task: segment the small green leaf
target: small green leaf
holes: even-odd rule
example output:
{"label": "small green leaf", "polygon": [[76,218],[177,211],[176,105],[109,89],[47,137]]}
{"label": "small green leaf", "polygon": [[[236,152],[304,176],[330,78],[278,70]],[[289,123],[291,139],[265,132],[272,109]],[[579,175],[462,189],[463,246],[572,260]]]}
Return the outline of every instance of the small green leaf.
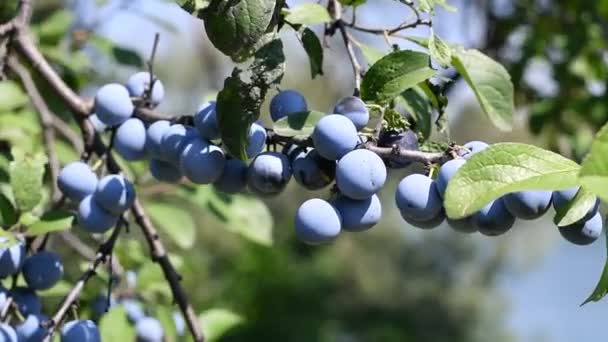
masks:
{"label": "small green leaf", "polygon": [[154,222],[158,224],[159,228],[163,231],[180,247],[184,249],[189,249],[194,246],[196,234],[196,228],[195,223],[191,215],[186,210],[170,204],[155,202],[147,205],[148,212]]}
{"label": "small green leaf", "polygon": [[74,219],[74,215],[68,211],[62,210],[54,210],[48,212],[41,216],[39,221],[28,227],[26,234],[29,236],[35,236],[42,235],[47,233],[65,230],[70,229],[72,225]]}
{"label": "small green leaf", "polygon": [[0,193],[0,227],[4,228],[8,228],[12,226],[17,223],[18,217],[15,209],[11,201],[7,197]]}
{"label": "small green leaf", "polygon": [[361,91],[362,99],[367,102],[387,102],[393,99],[404,91],[433,76],[437,72],[430,68],[430,60],[429,55],[419,52],[405,50],[391,53],[378,61],[370,68],[363,79],[361,86]]}
{"label": "small green leaf", "polygon": [[272,215],[266,205],[262,201],[257,198],[243,195],[236,195],[230,196],[215,192],[215,196],[210,198],[209,206],[216,215],[223,221],[226,230],[239,234],[249,240],[262,245],[269,246],[273,243],[272,233],[273,221]]}
{"label": "small green leaf", "polygon": [[512,128],[512,124],[514,109],[514,88],[509,74],[503,66],[477,50],[466,50],[453,54],[452,63],[474,92],[484,112],[496,127],[504,131],[510,131]]}
{"label": "small green leaf", "polygon": [[326,23],[330,22],[331,18],[325,6],[319,4],[313,3],[304,3],[291,8],[286,12],[287,14],[285,20],[293,24],[297,24],[310,25]]}
{"label": "small green leaf", "polygon": [[604,201],[608,201],[608,123],[599,131],[592,145],[591,150],[583,162],[579,176],[581,183],[587,190],[596,194]]}
{"label": "small green leaf", "polygon": [[242,160],[247,160],[246,148],[248,139],[248,135],[251,124],[259,118],[261,106],[270,87],[280,84],[285,68],[285,60],[282,43],[278,38],[264,45],[255,55],[255,59],[249,69],[251,74],[250,79],[243,78],[243,71],[238,68],[234,69],[231,76],[225,80],[224,87],[219,93],[217,99],[217,110],[218,120],[222,141],[231,155]]}
{"label": "small green leaf", "polygon": [[420,11],[427,13],[434,13],[436,8],[438,5],[449,11],[456,11],[456,8],[452,6],[447,3],[447,0],[419,0],[418,3],[418,7]]}
{"label": "small green leaf", "polygon": [[342,5],[349,6],[355,6],[353,7],[359,6],[367,2],[367,0],[339,0],[339,1]]}
{"label": "small green leaf", "polygon": [[469,216],[491,201],[499,197],[512,192],[527,190],[559,190],[577,185],[577,175],[580,168],[578,164],[558,154],[530,145],[515,143],[499,143],[491,146],[484,151],[474,155],[457,173],[449,183],[446,191],[444,203],[448,217],[455,219]]}
{"label": "small green leaf", "polygon": [[225,309],[215,308],[214,309],[210,309],[204,312],[199,315],[199,321],[205,336],[209,342],[218,340],[223,335],[231,329],[243,323],[244,321],[243,317],[231,311]]}
{"label": "small green leaf", "polygon": [[273,19],[276,4],[276,0],[235,0],[231,1],[221,0],[212,0],[206,9],[199,11],[199,16],[204,22],[206,33],[210,40],[216,48],[226,55],[231,57],[234,61],[241,62],[253,55],[255,46],[265,33],[272,31]]}
{"label": "small green leaf", "polygon": [[300,40],[307,54],[309,59],[311,72],[311,77],[314,79],[318,75],[323,75],[323,49],[319,40],[317,36],[313,31],[308,28],[304,28],[301,34]]}
{"label": "small green leaf", "polygon": [[130,324],[125,311],[121,306],[114,306],[104,315],[103,315],[99,324],[99,329],[102,341],[134,341],[136,336],[133,326]]}
{"label": "small green leaf", "polygon": [[14,82],[10,80],[0,82],[0,113],[5,112],[10,112],[14,110],[27,104],[29,100],[27,96],[18,85]]}
{"label": "small green leaf", "polygon": [[88,40],[103,53],[112,58],[118,63],[124,65],[137,67],[141,67],[144,63],[142,58],[138,53],[132,50],[117,45],[110,40],[104,37],[98,35],[94,35]]}
{"label": "small green leaf", "polygon": [[289,137],[298,136],[307,136],[311,135],[317,122],[325,115],[325,113],[314,111],[305,111],[307,112],[294,113],[280,119],[274,123],[274,132],[281,136]]}
{"label": "small green leaf", "polygon": [[42,199],[43,181],[43,177],[47,160],[46,156],[40,153],[32,155],[23,152],[15,148],[12,149],[13,160],[10,164],[10,182],[17,206],[21,212],[26,212],[32,210],[39,204]]}
{"label": "small green leaf", "polygon": [[429,39],[428,46],[431,57],[437,61],[443,68],[447,67],[451,63],[452,55],[452,51],[449,45],[442,40],[442,39],[434,34],[431,34]]}
{"label": "small green leaf", "polygon": [[553,222],[559,227],[567,226],[577,222],[585,216],[595,205],[597,201],[597,197],[591,192],[581,188],[573,199],[564,206],[558,209]]}
{"label": "small green leaf", "polygon": [[421,133],[425,140],[430,136],[432,128],[432,122],[433,108],[424,91],[418,86],[407,90],[399,96],[395,98],[395,104],[399,107],[403,107],[414,122],[415,124],[416,131]]}
{"label": "small green leaf", "polygon": [[33,27],[33,30],[37,35],[42,45],[56,45],[65,35],[72,23],[73,19],[73,14],[65,9],[61,10],[53,11],[51,15],[41,23]]}
{"label": "small green leaf", "polygon": [[362,43],[358,45],[358,46],[362,53],[364,57],[371,66],[386,55],[386,53],[372,46],[365,44]]}

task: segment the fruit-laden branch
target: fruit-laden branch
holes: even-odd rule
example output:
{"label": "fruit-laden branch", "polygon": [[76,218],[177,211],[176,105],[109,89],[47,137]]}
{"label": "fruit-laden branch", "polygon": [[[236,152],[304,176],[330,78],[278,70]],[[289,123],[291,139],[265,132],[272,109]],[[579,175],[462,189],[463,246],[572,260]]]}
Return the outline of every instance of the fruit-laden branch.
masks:
{"label": "fruit-laden branch", "polygon": [[[38,49],[31,38],[27,24],[32,10],[30,0],[20,0],[17,16],[7,23],[0,26],[0,34],[11,35],[16,49],[29,63],[49,84],[53,90],[70,109],[80,126],[85,144],[85,152],[94,153],[103,156],[107,155],[107,148],[95,131],[91,123],[87,118],[91,114],[93,107],[92,101],[84,100],[69,87],[54,70]],[[169,259],[163,244],[159,237],[155,228],[147,216],[140,202],[136,200],[131,210],[147,241],[153,258],[161,267],[175,299],[182,312],[195,341],[204,341],[203,335],[198,324],[198,320],[188,300],[185,292],[180,283],[180,277]],[[108,154],[107,165],[111,172],[120,174],[121,170],[110,153]],[[79,292],[78,286],[84,286],[80,281],[71,293]]]}
{"label": "fruit-laden branch", "polygon": [[71,307],[76,304],[85,285],[96,273],[97,268],[102,264],[106,262],[108,258],[112,256],[113,249],[122,229],[126,222],[121,218],[107,241],[100,246],[95,259],[63,301],[62,304],[48,324],[48,330],[44,342],[50,342],[57,327],[61,323]]}

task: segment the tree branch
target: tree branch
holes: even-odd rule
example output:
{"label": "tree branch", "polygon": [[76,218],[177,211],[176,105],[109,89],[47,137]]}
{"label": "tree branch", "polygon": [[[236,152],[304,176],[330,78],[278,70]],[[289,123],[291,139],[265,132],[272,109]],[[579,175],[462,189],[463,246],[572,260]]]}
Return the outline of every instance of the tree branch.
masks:
{"label": "tree branch", "polygon": [[106,242],[99,247],[97,254],[94,260],[87,270],[65,298],[62,303],[62,304],[50,321],[47,334],[44,341],[47,342],[51,342],[56,327],[62,322],[69,309],[77,302],[84,287],[90,278],[97,274],[96,273],[97,268],[103,263],[105,263],[109,256],[111,256],[114,246],[119,236],[125,222],[121,219]]}

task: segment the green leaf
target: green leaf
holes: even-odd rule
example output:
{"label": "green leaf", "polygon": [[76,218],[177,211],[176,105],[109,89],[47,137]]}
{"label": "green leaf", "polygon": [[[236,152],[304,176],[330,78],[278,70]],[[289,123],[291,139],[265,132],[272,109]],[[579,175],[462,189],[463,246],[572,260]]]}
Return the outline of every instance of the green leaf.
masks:
{"label": "green leaf", "polygon": [[591,150],[583,162],[579,176],[582,185],[588,190],[599,196],[602,200],[607,201],[608,199],[608,123],[598,132],[592,145]]}
{"label": "green leaf", "polygon": [[365,44],[362,43],[358,45],[358,46],[367,62],[371,65],[375,63],[386,55],[386,53],[372,46]]}
{"label": "green leaf", "polygon": [[318,75],[323,75],[323,49],[319,40],[317,36],[313,31],[308,28],[304,28],[300,35],[300,40],[308,56],[310,65],[311,73],[311,77],[314,79]]}
{"label": "green leaf", "polygon": [[12,150],[13,160],[10,164],[10,182],[17,206],[21,212],[27,212],[33,209],[39,204],[42,199],[43,181],[43,177],[47,161],[47,157],[43,154],[39,153],[34,155],[26,154],[18,149],[14,148]]}
{"label": "green leaf", "polygon": [[12,226],[17,223],[18,217],[15,209],[11,201],[7,197],[0,193],[0,227],[7,228]]}
{"label": "green leaf", "polygon": [[192,14],[198,13],[199,10],[203,9],[209,5],[209,1],[207,0],[177,0],[178,5],[183,9],[189,13]]}
{"label": "green leaf", "polygon": [[38,37],[42,45],[56,45],[66,34],[73,20],[73,14],[69,11],[64,9],[53,11],[51,15],[41,23],[33,27],[33,30]]}
{"label": "green leaf", "polygon": [[130,66],[139,67],[143,66],[144,62],[140,55],[136,52],[127,48],[122,47],[117,45],[110,40],[104,37],[98,35],[94,35],[88,40],[103,53],[112,58],[118,63],[124,65]]}
{"label": "green leaf", "polygon": [[278,135],[287,137],[300,136],[307,136],[311,135],[317,122],[325,115],[325,113],[314,111],[305,111],[307,112],[294,113],[282,118],[274,123],[273,129]]}
{"label": "green leaf", "polygon": [[435,74],[435,70],[430,68],[430,60],[429,55],[419,52],[405,50],[391,53],[378,61],[369,69],[362,81],[361,88],[362,99],[367,102],[387,102],[393,99],[404,91],[429,78]]}
{"label": "green leaf", "polygon": [[10,112],[18,108],[26,105],[29,101],[28,97],[16,83],[10,80],[6,80],[1,82],[0,83],[0,113],[5,112]]}
{"label": "green leaf", "polygon": [[608,294],[608,260],[604,266],[601,276],[596,287],[592,293],[581,305],[582,306],[590,302],[596,302],[600,300]]}
{"label": "green leaf", "polygon": [[568,188],[577,185],[577,175],[580,168],[578,164],[558,154],[530,145],[515,143],[499,143],[491,146],[482,152],[474,155],[457,173],[449,183],[446,191],[444,204],[448,217],[455,219],[465,217],[474,213],[494,199],[512,192],[527,190],[558,190]]}
{"label": "green leaf", "polygon": [[452,58],[452,63],[473,90],[484,112],[496,127],[503,131],[507,131],[511,130],[514,110],[514,88],[509,74],[503,66],[489,57],[476,50],[465,50],[454,54]]}
{"label": "green leaf", "polygon": [[447,3],[447,0],[419,0],[418,3],[418,9],[423,12],[428,13],[434,13],[435,10],[438,5],[449,11],[454,11],[457,9]]}
{"label": "green leaf", "polygon": [[125,311],[121,306],[114,306],[104,315],[103,315],[99,324],[99,329],[102,341],[134,341],[136,336],[133,326],[130,324]]}
{"label": "green leaf", "polygon": [[231,329],[243,323],[244,321],[243,317],[229,310],[217,308],[211,309],[204,312],[199,315],[199,321],[205,336],[208,341],[215,341]]}
{"label": "green leaf", "polygon": [[170,307],[159,305],[156,307],[155,314],[156,318],[159,320],[163,328],[165,341],[169,342],[170,341],[177,341],[177,336],[175,324],[173,318],[173,312]]}
{"label": "green leaf", "polygon": [[331,18],[325,6],[315,3],[306,3],[295,6],[286,11],[286,16],[285,20],[293,24],[297,24],[310,25],[326,23],[330,22]]}
{"label": "green leaf", "polygon": [[195,223],[191,215],[186,210],[170,204],[156,202],[147,204],[148,212],[154,222],[180,247],[184,249],[189,249],[194,246],[196,234],[196,228]]}
{"label": "green leaf", "polygon": [[235,157],[243,160],[247,160],[246,148],[248,139],[248,135],[251,124],[259,118],[261,107],[267,93],[271,87],[279,84],[283,76],[285,68],[285,57],[283,53],[283,44],[278,38],[266,44],[255,54],[255,59],[249,68],[250,76],[249,80],[244,78],[243,71],[238,68],[234,69],[231,76],[225,80],[224,87],[219,93],[217,99],[217,108],[218,122],[222,139],[229,153]]}
{"label": "green leaf", "polygon": [[273,30],[269,26],[274,26],[273,19],[276,4],[276,0],[235,0],[231,1],[221,0],[212,0],[206,9],[199,11],[199,17],[203,19],[207,35],[215,47],[223,53],[236,61],[243,61],[253,55],[255,46],[265,33]]}
{"label": "green leaf", "polygon": [[235,195],[231,196],[219,193],[215,193],[210,199],[209,205],[212,210],[224,223],[224,228],[232,232],[239,234],[249,240],[262,245],[269,246],[273,244],[272,232],[273,220],[272,215],[265,203],[257,198],[243,195]]}
{"label": "green leaf", "polygon": [[452,55],[452,51],[449,45],[443,41],[440,37],[436,36],[435,33],[431,34],[429,39],[428,46],[431,57],[437,61],[443,68],[447,67],[451,63]]}
{"label": "green leaf", "polygon": [[556,215],[553,222],[559,227],[567,226],[577,222],[583,218],[595,205],[597,201],[597,197],[592,193],[583,188],[581,188],[573,199],[573,200],[568,203],[557,210]]}
{"label": "green leaf", "polygon": [[39,218],[41,219],[29,227],[25,233],[29,236],[35,236],[42,235],[47,233],[65,230],[70,229],[72,225],[74,219],[74,215],[68,211],[62,210],[54,210],[46,213]]}
{"label": "green leaf", "polygon": [[395,99],[395,104],[399,107],[403,107],[409,115],[415,124],[416,131],[421,133],[425,140],[430,136],[432,128],[432,122],[433,108],[424,91],[418,86],[417,86],[407,90]]}

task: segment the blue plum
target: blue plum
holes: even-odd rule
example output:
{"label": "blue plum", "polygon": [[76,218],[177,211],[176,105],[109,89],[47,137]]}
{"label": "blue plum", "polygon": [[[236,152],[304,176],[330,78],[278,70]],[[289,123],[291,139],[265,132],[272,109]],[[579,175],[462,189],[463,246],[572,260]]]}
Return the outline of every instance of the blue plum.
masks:
{"label": "blue plum", "polygon": [[102,86],[97,92],[95,98],[95,113],[101,122],[108,126],[115,126],[122,123],[132,116],[134,110],[134,106],[131,99],[128,91],[124,86],[114,83],[113,83]]}
{"label": "blue plum", "polygon": [[458,158],[449,161],[445,163],[440,167],[435,180],[439,194],[443,198],[449,182],[460,168],[466,163],[466,159]]}
{"label": "blue plum", "polygon": [[505,205],[507,209],[515,217],[526,220],[531,220],[539,218],[547,211],[551,204],[552,192],[550,191],[535,190],[533,191],[524,191],[507,194],[504,198]]}
{"label": "blue plum", "polygon": [[442,202],[436,187],[436,183],[427,176],[419,174],[411,174],[400,181],[397,188],[395,198],[396,204],[400,211],[401,215],[404,219],[422,223],[435,219],[443,209]]}
{"label": "blue plum", "polygon": [[137,322],[135,328],[136,332],[137,342],[162,342],[163,340],[164,331],[162,326],[160,322],[156,319],[151,317],[144,317]]}
{"label": "blue plum", "polygon": [[39,342],[43,340],[47,333],[48,329],[43,326],[43,323],[48,320],[48,317],[41,315],[28,315],[23,322],[16,326],[16,331],[19,341],[20,342]]}
{"label": "blue plum", "polygon": [[10,295],[11,295],[19,310],[21,314],[25,316],[30,315],[40,315],[42,310],[42,304],[40,300],[36,294],[34,290],[24,287],[16,287],[10,291]]}
{"label": "blue plum", "polygon": [[101,121],[96,114],[93,114],[89,116],[89,119],[94,128],[96,132],[101,133],[102,133],[107,129],[107,125],[102,122]]}
{"label": "blue plum", "polygon": [[[4,247],[0,248],[0,278],[5,278],[5,277],[17,274],[20,270],[25,261],[26,257],[26,253],[25,244],[21,241],[19,239],[16,243],[8,247]],[[5,238],[0,238],[0,243],[6,243]]]}
{"label": "blue plum", "polygon": [[166,131],[161,140],[160,150],[162,159],[176,165],[179,165],[181,153],[182,153],[184,148],[188,145],[189,141],[195,138],[198,138],[198,134],[195,129],[179,124],[173,125]]}
{"label": "blue plum", "polygon": [[78,161],[77,162],[73,162],[65,166],[61,171],[58,177],[57,184],[62,193],[73,201],[78,202],[88,195],[94,193],[97,187],[98,179],[96,175],[86,163]]}
{"label": "blue plum", "polygon": [[363,200],[370,197],[376,193],[383,187],[387,177],[387,173],[385,165],[381,158],[374,153],[364,149],[359,149],[350,152],[340,159],[337,165],[336,172],[336,183],[339,190],[345,195],[353,199]]}
{"label": "blue plum", "polygon": [[100,333],[97,327],[93,321],[87,320],[73,320],[65,324],[61,330],[61,342],[101,342],[101,338]]}
{"label": "blue plum", "polygon": [[290,114],[307,111],[308,109],[306,100],[302,94],[295,90],[286,90],[280,92],[272,98],[270,105],[270,113],[272,121],[276,121]]}
{"label": "blue plum", "polygon": [[[408,130],[403,132],[391,131],[385,132],[380,135],[377,146],[394,148],[407,151],[416,151],[419,149],[418,138],[415,132],[411,130]],[[397,169],[404,168],[412,164],[410,161],[405,161],[397,156],[386,158],[387,165],[388,167]]]}
{"label": "blue plum", "polygon": [[5,323],[0,323],[0,341],[5,342],[16,342],[20,341],[16,332],[14,328],[11,326]]}
{"label": "blue plum", "polygon": [[93,195],[89,195],[81,201],[78,210],[78,223],[84,230],[90,233],[95,233],[99,234],[104,233],[116,225],[118,221],[118,217],[112,214],[97,204],[97,201],[93,200]]}
{"label": "blue plum", "polygon": [[104,176],[99,182],[96,191],[93,196],[98,205],[113,215],[119,216],[131,207],[135,199],[135,190],[130,181],[121,175],[115,174]]}
{"label": "blue plum", "polygon": [[116,300],[111,296],[109,302],[106,294],[100,294],[93,299],[91,303],[91,309],[92,313],[95,318],[99,318],[109,311],[108,310],[116,305]]}
{"label": "blue plum", "polygon": [[352,121],[358,131],[362,130],[368,124],[370,116],[369,111],[364,102],[360,98],[353,96],[345,97],[338,101],[334,108],[333,113],[343,115]]}
{"label": "blue plum", "polygon": [[503,234],[510,230],[515,222],[515,218],[507,209],[504,203],[504,198],[499,198],[489,203],[473,215],[471,220],[473,224],[481,234],[488,236],[495,236]]}
{"label": "blue plum", "polygon": [[219,179],[223,171],[225,162],[224,152],[218,147],[205,140],[199,138],[195,138],[190,140],[182,152],[180,160],[180,168],[187,179],[196,184],[209,184]]}
{"label": "blue plum", "polygon": [[134,161],[144,159],[146,156],[146,129],[142,121],[136,118],[130,118],[119,126],[114,137],[114,142],[113,146],[117,153],[121,155],[126,161]]}
{"label": "blue plum", "polygon": [[194,116],[194,124],[199,133],[201,137],[211,140],[220,139],[220,133],[216,110],[216,104],[213,100],[205,103],[200,106],[197,112]]}
{"label": "blue plum", "polygon": [[465,149],[458,152],[459,155],[465,159],[469,159],[474,155],[484,150],[490,146],[486,143],[481,141],[472,141],[462,145]]}
{"label": "blue plum", "polygon": [[253,160],[248,169],[247,180],[249,186],[251,190],[261,195],[274,195],[280,193],[287,185],[292,175],[292,172],[288,158],[283,154],[275,152],[265,152],[260,154]]}
{"label": "blue plum", "polygon": [[221,192],[232,194],[241,192],[247,187],[247,164],[240,160],[236,159],[230,159],[225,162],[221,176],[213,183],[215,188],[216,189]]}
{"label": "blue plum", "polygon": [[336,162],[322,157],[320,155],[317,151],[313,149],[308,152],[297,157],[292,162],[292,168],[294,177],[297,183],[309,190],[318,190],[323,188],[330,184],[334,180],[336,171]]}
{"label": "blue plum", "polygon": [[62,278],[64,270],[62,262],[59,255],[56,253],[48,251],[41,251],[27,258],[23,266],[23,270],[22,271],[25,281],[29,288],[36,290],[45,290],[54,286]]}
{"label": "blue plum", "polygon": [[437,227],[443,223],[446,218],[445,212],[442,208],[434,217],[429,220],[420,221],[407,217],[403,217],[405,221],[412,225],[413,226],[422,229],[432,229]]}
{"label": "blue plum", "polygon": [[183,176],[182,172],[179,168],[168,162],[156,159],[151,159],[149,164],[149,168],[150,172],[155,179],[162,182],[171,183],[177,183],[181,180]]}
{"label": "blue plum", "polygon": [[472,221],[472,218],[473,217],[469,216],[461,219],[453,219],[447,218],[447,222],[448,224],[454,231],[464,233],[473,233],[478,231]]}
{"label": "blue plum", "polygon": [[603,227],[603,221],[601,215],[597,210],[594,215],[589,218],[582,219],[580,221],[570,225],[558,228],[561,235],[570,242],[577,245],[589,245],[598,239],[601,235]]}
{"label": "blue plum", "polygon": [[320,155],[329,160],[337,160],[341,158],[346,154],[354,149],[358,142],[358,137],[356,128],[352,122],[344,116],[335,114],[325,116],[317,122],[312,134],[312,138],[315,147],[318,151]]}
{"label": "blue plum", "polygon": [[325,200],[314,198],[306,201],[299,207],[296,214],[295,223],[296,234],[300,240],[309,244],[319,244],[329,242],[335,239],[341,231],[342,219],[337,209]]}
{"label": "blue plum", "polygon": [[251,125],[249,132],[248,141],[246,149],[246,152],[249,159],[256,157],[260,153],[262,152],[266,144],[267,134],[266,130],[261,124],[256,122]]}
{"label": "blue plum", "polygon": [[[151,84],[151,76],[149,72],[139,72],[129,77],[127,81],[126,86],[131,97],[143,97],[147,90],[149,91]],[[156,107],[162,100],[165,94],[165,90],[162,82],[155,76],[154,77],[153,87],[150,93],[150,102]]]}
{"label": "blue plum", "polygon": [[362,200],[355,200],[341,195],[334,203],[335,208],[338,210],[342,219],[342,229],[347,231],[358,232],[368,230],[379,222],[381,218],[382,210],[381,203],[377,195],[373,195],[372,197]]}
{"label": "blue plum", "polygon": [[125,299],[120,302],[125,311],[128,318],[132,323],[136,323],[140,320],[145,318],[145,313],[141,303],[134,299]]}
{"label": "blue plum", "polygon": [[145,147],[148,153],[152,158],[156,158],[158,159],[162,158],[161,147],[162,139],[164,135],[169,129],[171,127],[171,123],[166,120],[160,120],[155,122],[148,127],[146,131]]}

